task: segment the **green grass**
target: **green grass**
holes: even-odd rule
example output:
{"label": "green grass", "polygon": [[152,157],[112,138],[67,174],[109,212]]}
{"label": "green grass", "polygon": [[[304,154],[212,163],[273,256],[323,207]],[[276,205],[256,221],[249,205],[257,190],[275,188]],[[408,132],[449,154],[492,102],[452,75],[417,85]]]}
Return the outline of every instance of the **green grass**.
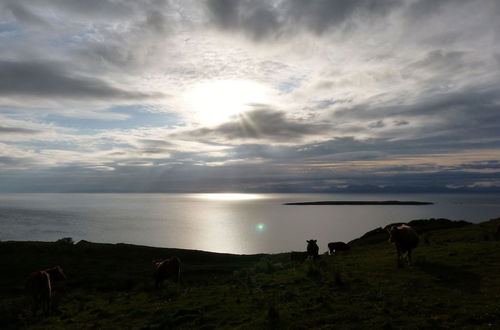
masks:
{"label": "green grass", "polygon": [[[500,241],[494,240],[494,233],[500,221],[496,219],[481,224],[447,228],[436,222],[435,228],[425,222],[420,246],[414,251],[414,265],[396,268],[395,250],[383,235],[368,237],[369,243],[358,241],[349,253],[321,257],[319,261],[293,265],[288,260],[288,254],[242,256],[185,250],[153,248],[121,244],[71,244],[32,242],[0,242],[0,328],[61,329],[352,329],[500,329]],[[32,315],[23,292],[24,279],[31,270],[46,268],[61,263],[69,279],[56,285],[55,310],[51,316]],[[178,255],[183,263],[182,284],[170,283],[158,291],[153,288],[151,259]]]}

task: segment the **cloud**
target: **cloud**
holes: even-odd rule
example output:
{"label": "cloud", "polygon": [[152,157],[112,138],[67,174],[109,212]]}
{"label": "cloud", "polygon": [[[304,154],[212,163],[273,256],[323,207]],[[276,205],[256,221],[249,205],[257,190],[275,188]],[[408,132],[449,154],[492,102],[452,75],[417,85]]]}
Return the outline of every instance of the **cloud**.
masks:
{"label": "cloud", "polygon": [[236,1],[224,0],[209,0],[206,5],[215,26],[228,31],[241,31],[255,40],[259,40],[277,37],[284,35],[288,37],[303,30],[308,31],[317,35],[321,35],[333,28],[337,28],[353,20],[360,19],[385,17],[392,10],[400,6],[401,2],[392,0],[351,0],[331,1],[327,0],[311,1],[303,1],[297,0],[276,2],[240,0]]}
{"label": "cloud", "polygon": [[45,28],[50,27],[50,24],[39,16],[35,14],[30,10],[24,6],[20,3],[12,1],[13,2],[8,2],[4,4],[4,8],[8,10],[14,17],[20,23],[36,27],[40,27]]}
{"label": "cloud", "polygon": [[208,10],[211,15],[212,21],[217,27],[227,30],[232,30],[236,29],[244,32],[253,39],[257,40],[269,37],[273,34],[279,34],[280,24],[278,20],[277,13],[270,2],[256,1],[252,2],[243,0],[232,1],[224,0],[209,0],[207,3]]}
{"label": "cloud", "polygon": [[161,96],[158,94],[149,94],[133,91],[128,91],[115,87],[101,79],[93,77],[89,77],[67,70],[62,63],[48,62],[30,62],[0,61],[0,76],[3,78],[0,81],[0,96],[8,96],[17,97],[21,96],[45,98],[92,99],[121,99],[138,100]]}
{"label": "cloud", "polygon": [[41,133],[41,131],[40,130],[24,128],[16,127],[12,127],[0,126],[0,135],[3,134],[28,134],[28,135]]}
{"label": "cloud", "polygon": [[[228,189],[254,191],[353,191],[391,189],[396,191],[461,189],[493,189],[498,179],[498,146],[500,142],[499,84],[500,80],[498,1],[363,0],[269,1],[234,0],[183,1],[47,0],[24,2],[8,0],[0,4],[0,145],[1,189],[76,191],[195,191]],[[220,110],[214,104],[230,92],[206,93],[206,100],[194,105],[186,101],[196,98],[196,86],[215,86],[221,82],[241,81],[256,84],[266,91],[265,100],[243,100],[237,95],[229,95],[243,108],[252,110],[210,126],[198,115]]]}
{"label": "cloud", "polygon": [[317,34],[323,34],[331,28],[336,27],[352,19],[361,17],[364,18],[380,18],[385,16],[392,10],[400,6],[402,2],[391,0],[365,0],[343,1],[333,1],[323,0],[306,2],[298,0],[293,0],[288,2],[284,2],[285,11],[290,24],[302,24]]}
{"label": "cloud", "polygon": [[302,122],[288,119],[284,112],[268,109],[258,109],[239,114],[231,121],[220,125],[214,128],[201,128],[187,132],[187,135],[197,138],[208,139],[212,138],[219,139],[227,143],[231,143],[235,140],[240,141],[260,141],[264,144],[264,141],[286,143],[292,141],[299,141],[306,137],[318,135],[326,131],[330,127],[326,124],[322,124]]}

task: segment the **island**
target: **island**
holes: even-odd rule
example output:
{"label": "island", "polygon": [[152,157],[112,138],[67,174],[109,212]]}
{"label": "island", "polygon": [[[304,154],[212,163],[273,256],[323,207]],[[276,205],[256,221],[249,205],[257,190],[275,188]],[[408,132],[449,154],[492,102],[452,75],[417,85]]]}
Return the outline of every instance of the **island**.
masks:
{"label": "island", "polygon": [[408,201],[316,201],[312,202],[293,202],[285,203],[282,205],[431,205],[434,203],[430,202]]}

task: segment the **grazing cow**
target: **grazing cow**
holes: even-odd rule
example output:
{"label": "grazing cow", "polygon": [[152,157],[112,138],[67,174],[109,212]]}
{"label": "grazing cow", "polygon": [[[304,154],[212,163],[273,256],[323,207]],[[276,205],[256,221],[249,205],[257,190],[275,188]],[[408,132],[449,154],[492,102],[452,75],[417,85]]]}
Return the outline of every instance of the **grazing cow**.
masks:
{"label": "grazing cow", "polygon": [[316,242],[318,241],[316,240],[307,240],[308,245],[307,246],[307,252],[309,257],[315,259],[317,259],[319,256],[319,248]]}
{"label": "grazing cow", "polygon": [[292,251],[290,254],[290,258],[291,262],[296,263],[300,263],[304,262],[307,258],[308,256],[308,252],[304,251],[305,252],[299,251],[301,252],[296,251]]}
{"label": "grazing cow", "polygon": [[332,243],[328,243],[329,253],[331,254],[334,252],[348,251],[350,250],[350,246],[347,244],[343,242],[330,242]]}
{"label": "grazing cow", "polygon": [[401,259],[403,254],[407,253],[408,264],[411,264],[411,254],[412,250],[418,246],[419,240],[418,236],[415,230],[409,226],[403,224],[398,226],[393,226],[389,229],[388,229],[390,237],[389,240],[390,242],[395,244],[397,251],[397,263],[398,267],[402,267]]}
{"label": "grazing cow", "polygon": [[161,261],[153,261],[154,272],[155,284],[156,288],[159,288],[165,279],[172,279],[176,283],[180,282],[181,263],[180,259],[175,256]]}
{"label": "grazing cow", "polygon": [[49,314],[51,310],[51,300],[53,292],[53,282],[67,279],[60,265],[52,268],[33,272],[28,277],[25,284],[25,290],[33,297],[33,313],[36,314],[37,310],[41,307],[42,313]]}

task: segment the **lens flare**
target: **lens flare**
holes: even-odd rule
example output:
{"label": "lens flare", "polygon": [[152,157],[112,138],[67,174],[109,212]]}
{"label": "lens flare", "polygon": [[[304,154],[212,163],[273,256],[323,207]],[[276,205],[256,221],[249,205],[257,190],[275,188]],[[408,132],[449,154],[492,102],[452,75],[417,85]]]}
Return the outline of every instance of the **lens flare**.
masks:
{"label": "lens flare", "polygon": [[261,223],[260,223],[256,225],[256,229],[259,231],[264,231],[265,229],[265,224]]}

